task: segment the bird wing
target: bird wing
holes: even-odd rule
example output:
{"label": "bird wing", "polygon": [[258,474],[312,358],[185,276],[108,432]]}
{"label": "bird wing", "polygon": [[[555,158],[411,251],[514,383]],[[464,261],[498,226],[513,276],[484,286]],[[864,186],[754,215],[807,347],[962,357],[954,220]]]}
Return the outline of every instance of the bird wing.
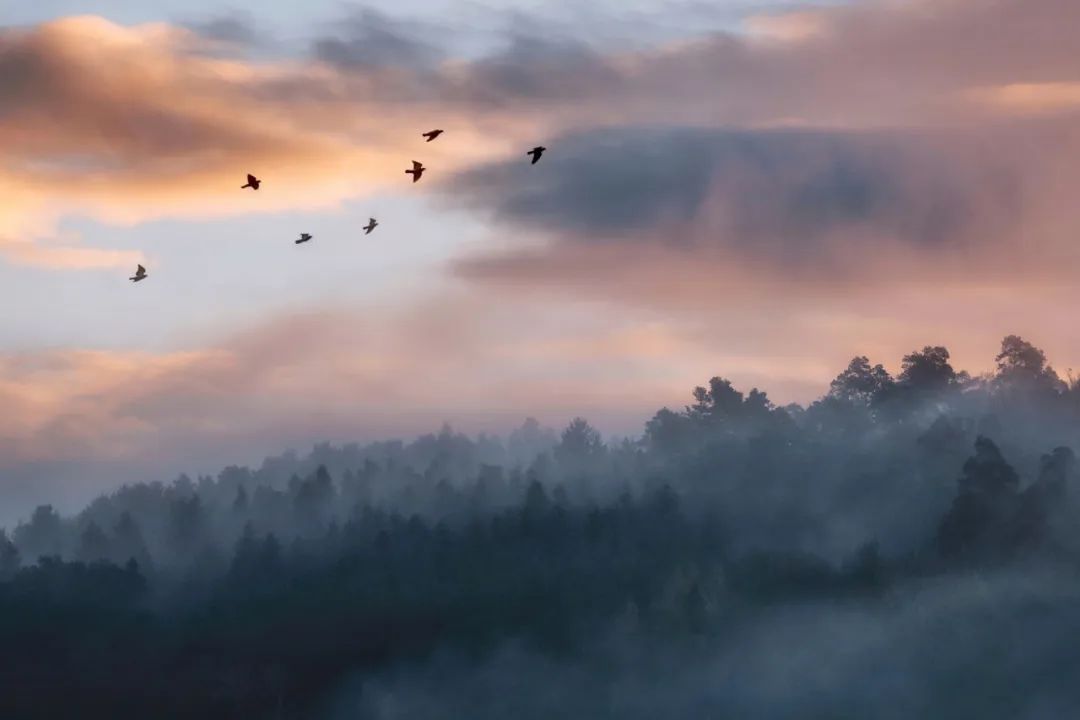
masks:
{"label": "bird wing", "polygon": [[419,162],[414,160],[413,162],[412,160],[413,170],[416,171],[422,171],[423,167],[422,163]]}
{"label": "bird wing", "polygon": [[146,271],[144,267],[140,264],[138,266],[137,264],[137,269],[136,274],[145,274]]}
{"label": "bird wing", "polygon": [[247,174],[247,180],[249,184],[252,184],[258,180],[252,175],[251,173]]}

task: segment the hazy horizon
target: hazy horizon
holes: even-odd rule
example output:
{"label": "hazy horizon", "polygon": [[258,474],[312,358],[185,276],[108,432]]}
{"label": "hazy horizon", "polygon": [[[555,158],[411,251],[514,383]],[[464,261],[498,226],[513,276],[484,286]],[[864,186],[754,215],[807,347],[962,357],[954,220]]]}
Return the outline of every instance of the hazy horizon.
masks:
{"label": "hazy horizon", "polygon": [[[0,9],[0,194],[0,292],[9,310],[0,321],[0,500],[6,509],[46,499],[76,504],[92,493],[155,473],[203,472],[317,442],[412,437],[448,423],[469,433],[498,431],[531,415],[556,428],[584,415],[606,435],[639,435],[656,408],[686,405],[688,388],[716,374],[742,389],[761,388],[778,404],[815,400],[853,355],[866,355],[895,373],[904,354],[928,345],[946,345],[957,368],[989,372],[1001,337],[1018,333],[1043,349],[1062,374],[1080,360],[1080,330],[1059,320],[1080,298],[1075,280],[1080,91],[1069,31],[1080,22],[1080,7],[1051,0],[917,0],[829,2],[478,2],[264,3],[257,10],[223,2],[53,0]],[[413,158],[430,170],[415,186],[402,172]],[[248,171],[265,182],[257,193],[239,190]],[[540,143],[549,150],[531,167],[523,151]],[[145,283],[126,281],[137,262],[151,271]],[[436,126],[447,132],[429,144],[419,134]],[[371,215],[381,224],[370,236],[359,231]],[[315,235],[308,245],[291,243],[301,231]]]}

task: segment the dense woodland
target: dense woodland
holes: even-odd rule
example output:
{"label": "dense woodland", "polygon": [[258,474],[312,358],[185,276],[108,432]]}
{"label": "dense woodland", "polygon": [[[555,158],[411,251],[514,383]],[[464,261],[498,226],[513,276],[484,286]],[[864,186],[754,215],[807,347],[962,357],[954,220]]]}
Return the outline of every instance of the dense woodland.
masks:
{"label": "dense woodland", "polygon": [[411,441],[315,448],[268,459],[259,468],[227,467],[219,475],[121,487],[68,518],[46,505],[0,536],[0,717],[474,718],[531,717],[1066,717],[1080,705],[1080,656],[1070,640],[1080,628],[1080,502],[1074,449],[1080,440],[1080,382],[1056,374],[1038,348],[1013,335],[1003,340],[995,373],[974,377],[953,367],[945,347],[927,347],[905,356],[896,377],[864,357],[855,358],[812,405],[776,407],[763,391],[740,392],[720,376],[693,390],[690,406],[656,412],[639,439],[607,442],[582,418],[557,433],[529,420],[505,437],[466,437],[447,428]]}

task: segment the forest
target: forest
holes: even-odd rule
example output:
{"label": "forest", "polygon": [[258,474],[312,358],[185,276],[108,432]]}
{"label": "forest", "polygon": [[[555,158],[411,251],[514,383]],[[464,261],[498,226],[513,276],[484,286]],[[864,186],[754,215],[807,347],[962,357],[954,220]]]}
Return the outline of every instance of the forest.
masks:
{"label": "forest", "polygon": [[777,407],[761,389],[739,390],[720,376],[691,391],[686,407],[656,411],[639,437],[608,442],[582,417],[556,432],[531,419],[502,436],[467,437],[448,427],[413,440],[316,447],[203,477],[122,486],[68,517],[45,505],[0,535],[0,718],[549,718],[556,714],[573,718],[1063,718],[1080,706],[1080,571],[1080,497],[1075,450],[1080,436],[1080,380],[1053,370],[1042,350],[1015,335],[1003,339],[994,372],[975,376],[953,367],[945,347],[926,347],[904,356],[896,376],[864,357],[855,357],[818,401]]}

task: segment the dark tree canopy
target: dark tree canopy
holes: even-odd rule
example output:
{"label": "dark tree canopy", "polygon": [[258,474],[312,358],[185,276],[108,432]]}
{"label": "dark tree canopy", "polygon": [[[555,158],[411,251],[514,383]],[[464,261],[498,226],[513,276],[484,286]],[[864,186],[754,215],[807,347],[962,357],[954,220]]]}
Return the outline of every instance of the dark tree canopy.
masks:
{"label": "dark tree canopy", "polygon": [[573,419],[563,432],[559,443],[554,450],[555,456],[558,461],[569,466],[578,465],[598,458],[606,451],[599,432],[594,428],[583,418],[578,417]]}
{"label": "dark tree canopy", "polygon": [[1031,394],[1058,394],[1064,391],[1066,387],[1053,368],[1049,366],[1044,352],[1018,336],[1010,335],[1003,339],[1000,352],[996,357],[997,369],[995,379],[998,389],[1004,391],[1018,391]]}
{"label": "dark tree canopy", "polygon": [[[1080,559],[1080,506],[1075,449],[1080,433],[1080,386],[1062,384],[1041,351],[1014,335],[1004,339],[994,375],[976,383],[952,367],[947,349],[931,345],[902,358],[898,377],[858,355],[813,404],[778,407],[757,387],[744,393],[719,375],[692,391],[689,407],[656,411],[639,437],[608,442],[581,416],[556,433],[531,418],[502,437],[463,435],[448,426],[413,439],[338,446],[320,442],[308,453],[286,452],[252,468],[230,466],[216,475],[122,486],[69,517],[44,504],[10,533],[0,529],[0,646],[14,662],[0,663],[0,696],[0,717],[379,717],[396,703],[417,702],[403,717],[524,717],[541,712],[532,700],[507,694],[480,710],[458,680],[515,688],[541,677],[567,717],[863,717],[885,687],[864,678],[903,667],[905,689],[931,687],[956,676],[980,691],[964,694],[950,679],[945,692],[902,707],[905,714],[940,717],[996,717],[977,700],[982,688],[1006,682],[985,664],[1024,638],[1037,638],[1006,665],[1010,677],[1034,658],[1069,658],[1056,639],[1072,637],[1073,610],[1055,611],[1039,598],[1011,614],[963,614],[976,596],[970,578],[1048,566],[1072,605],[1080,587],[1069,584]],[[647,700],[623,674],[628,665],[705,703],[681,713],[580,705],[586,695]],[[768,687],[768,698],[784,692],[774,673],[804,655],[815,659],[800,671],[830,704],[819,713],[799,701],[762,708],[739,700],[745,687]],[[439,703],[413,692],[384,693],[379,688],[423,671],[438,676]],[[969,636],[984,643],[943,670],[925,669]],[[920,602],[941,586],[947,613],[928,624]],[[505,669],[506,648],[540,659],[528,674]],[[997,717],[1020,717],[1027,706],[1014,698]],[[823,650],[843,657],[815,676]],[[1046,692],[1046,672],[1019,699]],[[854,630],[836,621],[835,612],[855,615]],[[681,680],[706,674],[709,689]],[[1002,604],[1024,583],[1010,583]]]}
{"label": "dark tree canopy", "polygon": [[1019,479],[1016,472],[1005,460],[994,441],[980,435],[975,442],[975,455],[967,460],[963,467],[963,473],[959,481],[960,493],[974,493],[991,497],[1014,493],[1018,490]]}
{"label": "dark tree canopy", "polygon": [[851,360],[847,368],[833,380],[830,386],[830,396],[843,400],[864,405],[869,405],[876,399],[889,390],[893,383],[891,376],[880,363],[871,367],[869,360],[866,356],[860,356]]}
{"label": "dark tree canopy", "polygon": [[693,390],[694,404],[689,408],[688,412],[693,418],[705,422],[717,423],[736,418],[741,414],[743,403],[743,394],[733,387],[731,381],[718,377],[713,377],[709,382],[708,388],[699,386]]}
{"label": "dark tree canopy", "polygon": [[897,379],[901,386],[912,390],[928,392],[941,392],[958,381],[958,375],[949,362],[950,354],[946,348],[939,346],[925,346],[923,350],[910,353],[903,358],[901,372]]}
{"label": "dark tree canopy", "polygon": [[19,551],[13,542],[9,539],[5,530],[0,529],[0,581],[8,579],[17,571],[20,565],[20,556]]}

